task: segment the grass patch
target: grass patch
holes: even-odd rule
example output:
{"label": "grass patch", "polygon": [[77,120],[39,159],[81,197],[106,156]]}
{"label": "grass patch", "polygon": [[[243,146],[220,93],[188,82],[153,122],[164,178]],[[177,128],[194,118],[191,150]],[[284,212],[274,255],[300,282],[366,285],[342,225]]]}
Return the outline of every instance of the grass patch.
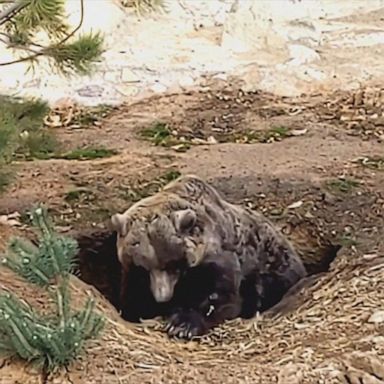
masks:
{"label": "grass patch", "polygon": [[137,185],[131,185],[127,187],[121,186],[119,188],[119,194],[121,198],[127,201],[132,202],[136,202],[144,198],[152,195],[160,191],[162,187],[181,176],[180,172],[176,170],[170,170],[164,174],[154,179],[149,181],[143,182]]}
{"label": "grass patch", "polygon": [[54,135],[48,130],[43,127],[43,120],[49,110],[48,104],[38,99],[23,99],[0,95],[0,189],[4,189],[11,179],[10,177],[11,171],[9,166],[13,159],[17,159],[44,158],[51,154],[57,149],[58,145]]}
{"label": "grass patch", "polygon": [[52,133],[43,128],[43,120],[49,110],[48,104],[39,100],[23,100],[4,96],[0,96],[0,154],[9,161],[16,157],[33,157],[43,153],[51,152],[57,147],[57,143]]}
{"label": "grass patch", "polygon": [[343,234],[343,235],[339,237],[338,242],[342,247],[347,248],[358,245],[358,243],[355,236],[352,234]]}
{"label": "grass patch", "polygon": [[179,171],[175,170],[171,170],[163,175],[162,178],[166,182],[168,183],[175,180],[181,176],[181,173]]}
{"label": "grass patch", "polygon": [[75,123],[80,125],[81,126],[86,126],[93,125],[99,121],[102,118],[106,117],[111,111],[115,109],[114,107],[107,105],[102,104],[95,107],[93,107],[87,108],[82,111],[81,111],[80,115],[75,118]]}
{"label": "grass patch", "polygon": [[[85,202],[68,203],[71,209],[64,213],[58,210],[54,211],[57,212],[57,216],[54,220],[55,225],[63,227],[82,228],[101,224],[109,219],[112,212],[117,210],[102,206],[102,202],[100,201],[93,200],[92,203],[84,201]],[[89,208],[91,203],[91,209]]]}
{"label": "grass patch", "polygon": [[[139,134],[141,138],[151,142],[157,146],[170,147],[176,151],[180,152],[184,152],[189,149],[192,145],[207,144],[209,143],[209,139],[200,138],[193,137],[193,134],[187,136],[189,137],[179,136],[177,132],[173,131],[169,125],[163,122],[156,122],[151,126],[142,130]],[[244,143],[270,143],[275,141],[279,141],[292,135],[290,128],[283,126],[276,126],[268,130],[258,131],[247,131],[239,133],[232,133],[218,138],[218,142],[223,143],[229,142]]]}
{"label": "grass patch", "polygon": [[286,138],[290,136],[290,129],[284,126],[276,126],[278,127],[273,127],[265,132],[261,140],[261,142],[268,142],[281,139]]}
{"label": "grass patch", "polygon": [[99,147],[87,147],[83,148],[78,148],[64,154],[52,156],[56,158],[68,160],[90,160],[94,159],[107,158],[115,155],[118,153],[116,150]]}
{"label": "grass patch", "polygon": [[81,188],[67,192],[64,198],[64,200],[68,203],[74,203],[83,200],[91,201],[94,200],[94,196],[93,192],[85,188]]}
{"label": "grass patch", "polygon": [[276,126],[278,127],[273,127],[267,130],[259,131],[252,131],[244,132],[237,134],[233,137],[228,140],[223,141],[233,141],[237,143],[270,143],[281,140],[288,137],[292,136],[289,128],[284,126]]}
{"label": "grass patch", "polygon": [[22,135],[20,146],[16,152],[14,157],[27,160],[36,159],[47,159],[51,158],[60,146],[58,141],[54,135],[50,132],[44,129],[37,133],[34,133]]}
{"label": "grass patch", "polygon": [[99,224],[109,219],[111,215],[111,209],[104,207],[92,205],[92,209],[84,209],[77,213],[76,217],[74,219],[70,218],[69,223],[78,222],[84,223],[88,223],[92,225],[95,224]]}
{"label": "grass patch", "polygon": [[170,147],[178,152],[185,152],[191,147],[192,143],[184,138],[178,138],[172,131],[168,124],[161,122],[155,122],[152,126],[141,131],[139,135],[142,138],[153,143],[156,146]]}
{"label": "grass patch", "polygon": [[139,133],[141,137],[148,140],[152,142],[156,145],[166,146],[170,146],[170,142],[172,138],[172,132],[170,128],[166,123],[161,122],[157,122],[148,128],[146,128]]}
{"label": "grass patch", "polygon": [[0,193],[5,191],[8,185],[11,183],[13,176],[10,170],[11,169],[1,169],[0,172]]}
{"label": "grass patch", "polygon": [[327,183],[328,188],[334,191],[336,191],[344,193],[349,193],[361,185],[361,184],[358,180],[347,178],[343,179],[338,179],[332,180],[328,182]]}
{"label": "grass patch", "polygon": [[120,0],[122,5],[125,7],[133,7],[138,15],[139,15],[150,12],[159,11],[165,9],[165,4],[164,0]]}

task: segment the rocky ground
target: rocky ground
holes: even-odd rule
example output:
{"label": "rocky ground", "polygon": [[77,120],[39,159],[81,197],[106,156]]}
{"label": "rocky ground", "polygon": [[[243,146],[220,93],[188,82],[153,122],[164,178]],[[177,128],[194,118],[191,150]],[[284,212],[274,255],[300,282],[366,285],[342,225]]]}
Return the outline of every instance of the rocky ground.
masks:
{"label": "rocky ground", "polygon": [[[69,234],[92,234],[83,244],[85,253],[102,240],[91,237],[94,232],[102,233],[111,214],[156,191],[179,174],[195,173],[213,183],[227,199],[264,212],[292,241],[312,273],[321,273],[294,296],[289,311],[272,318],[273,313],[247,321],[236,320],[221,327],[199,342],[186,343],[171,341],[159,331],[159,323],[153,320],[139,327],[123,322],[114,309],[95,289],[74,278],[75,305],[81,304],[90,292],[98,298],[98,306],[108,318],[106,329],[100,340],[91,343],[87,354],[63,371],[47,377],[15,360],[0,359],[0,383],[185,383],[315,383],[376,384],[384,382],[384,311],[383,257],[384,159],[384,90],[382,86],[383,29],[384,11],[379,1],[349,3],[349,16],[337,17],[334,5],[332,17],[323,10],[317,14],[313,5],[305,16],[301,1],[287,2],[296,19],[282,21],[281,11],[268,17],[268,8],[261,6],[258,14],[233,8],[235,1],[212,1],[211,7],[179,1],[170,14],[139,19],[106,0],[94,7],[93,1],[86,1],[85,29],[98,27],[107,33],[107,50],[95,74],[88,78],[66,80],[46,71],[43,64],[33,76],[24,74],[24,66],[1,67],[0,93],[41,96],[52,103],[65,96],[46,119],[46,126],[55,133],[61,146],[62,158],[21,159],[15,163],[15,177],[8,189],[0,195],[0,250],[14,234],[32,236],[27,212],[35,203],[44,202],[49,208],[58,231]],[[0,289],[13,290],[36,308],[45,308],[50,301],[43,294],[1,267]],[[108,247],[107,241],[97,256],[99,270],[86,264],[82,278],[102,290],[115,278],[105,273],[104,256]],[[102,106],[92,114],[83,114],[74,101],[90,105],[102,103],[119,104],[123,99],[125,103],[115,108]],[[78,9],[77,2],[68,2],[73,9]],[[75,12],[72,19],[75,26],[79,15]],[[0,51],[2,58],[7,59],[9,52]],[[238,42],[249,43],[242,51]]]}
{"label": "rocky ground", "polygon": [[[53,72],[46,62],[41,61],[34,71],[27,72],[27,63],[0,67],[0,94],[43,97],[52,104],[65,96],[86,105],[111,104],[145,99],[150,95],[168,92],[180,92],[192,86],[206,86],[207,78],[227,79],[231,74],[241,78],[243,90],[261,90],[287,96],[294,96],[319,90],[356,89],[362,84],[379,82],[384,76],[382,62],[384,36],[383,32],[384,2],[379,0],[332,3],[322,0],[314,0],[311,4],[294,0],[258,1],[210,0],[208,4],[204,1],[165,0],[165,10],[138,16],[131,7],[123,8],[120,3],[127,4],[133,1],[98,0],[98,6],[94,7],[94,0],[84,0],[85,14],[81,32],[100,30],[105,36],[105,51],[91,76],[64,78]],[[70,25],[77,26],[79,19],[79,1],[67,1]],[[14,58],[10,50],[0,43],[1,64]]]}
{"label": "rocky ground", "polygon": [[[52,114],[46,122],[55,122],[59,141],[67,148],[101,146],[109,151],[95,159],[56,159],[22,161],[17,164],[17,176],[9,190],[0,196],[1,232],[0,242],[4,246],[12,233],[29,233],[27,210],[41,200],[49,206],[59,231],[70,233],[102,229],[111,213],[125,209],[135,201],[157,190],[180,174],[195,173],[211,181],[228,200],[262,211],[275,222],[292,241],[308,264],[318,272],[335,256],[335,249],[341,248],[329,271],[300,293],[291,312],[276,319],[261,318],[246,322],[235,321],[222,327],[198,343],[180,343],[168,341],[159,331],[156,321],[137,327],[123,323],[109,304],[100,298],[100,306],[111,319],[101,340],[92,344],[90,353],[58,377],[45,378],[46,382],[129,383],[139,380],[146,383],[211,382],[278,383],[384,383],[383,318],[384,287],[383,283],[384,133],[384,113],[383,90],[378,86],[351,92],[319,93],[315,95],[292,98],[274,96],[264,92],[242,92],[236,82],[217,81],[204,90],[198,89],[182,93],[166,94],[106,111],[94,121],[81,121],[71,118],[74,107],[70,105]],[[16,363],[0,359],[1,383],[38,383],[41,377]],[[13,289],[32,302],[40,295],[8,272],[1,270],[0,288]],[[73,284],[80,301],[87,289],[76,279]],[[35,304],[44,306],[44,299]]]}

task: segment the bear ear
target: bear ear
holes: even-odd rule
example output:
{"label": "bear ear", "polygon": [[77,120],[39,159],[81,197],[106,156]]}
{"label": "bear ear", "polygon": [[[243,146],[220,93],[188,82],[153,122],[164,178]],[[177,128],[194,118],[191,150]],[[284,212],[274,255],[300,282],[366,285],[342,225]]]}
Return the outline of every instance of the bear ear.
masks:
{"label": "bear ear", "polygon": [[128,233],[129,220],[126,216],[122,214],[116,213],[111,218],[111,223],[112,229],[118,233],[119,235],[124,236]]}
{"label": "bear ear", "polygon": [[196,223],[197,217],[196,213],[194,210],[190,209],[184,209],[186,210],[181,210],[174,212],[173,216],[173,220],[177,231],[185,231],[192,228]]}

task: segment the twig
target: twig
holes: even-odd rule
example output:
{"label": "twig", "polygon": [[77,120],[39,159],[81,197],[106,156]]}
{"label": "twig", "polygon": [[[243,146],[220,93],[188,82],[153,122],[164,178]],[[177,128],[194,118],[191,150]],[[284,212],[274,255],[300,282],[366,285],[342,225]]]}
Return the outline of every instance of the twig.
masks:
{"label": "twig", "polygon": [[[11,39],[10,35],[6,34],[8,33],[0,32],[0,36],[4,36],[5,39],[1,39],[1,41],[9,47],[13,48],[14,49],[19,49],[28,50],[28,48],[24,47],[18,47],[17,45],[13,45],[10,43]],[[34,46],[39,48],[46,49],[43,45],[32,42],[28,42],[28,43],[30,46]],[[6,39],[8,40],[5,40]]]}
{"label": "twig", "polygon": [[[38,52],[34,53],[34,54],[7,62],[0,63],[0,66],[4,66],[23,62],[32,60],[40,56],[46,55],[48,51],[49,51],[58,47],[63,44],[75,34],[81,27],[83,23],[84,17],[84,0],[80,0],[80,19],[79,23],[70,34],[69,33],[66,37],[56,44],[50,47],[47,47]],[[21,48],[19,49],[25,49],[23,48],[19,47]]]}
{"label": "twig", "polygon": [[24,8],[31,4],[21,0],[15,1],[14,2],[14,3],[2,11],[0,13],[0,26],[6,22],[12,17],[19,12]]}
{"label": "twig", "polygon": [[[21,47],[23,48],[10,44],[9,42],[9,37],[7,34],[3,33],[0,32],[0,36],[4,36],[4,38],[0,37],[0,42],[2,42],[8,47],[15,49],[20,49],[31,52],[33,54],[39,53],[37,51],[31,48],[27,47]],[[40,48],[43,46],[39,45],[32,43],[29,45],[34,45]],[[8,40],[6,40],[7,38]]]}
{"label": "twig", "polygon": [[[64,43],[74,35],[81,27],[83,23],[84,17],[84,0],[80,0],[80,18],[79,23],[73,31],[57,44],[53,47],[56,47]],[[51,49],[52,49],[52,47],[48,48]]]}
{"label": "twig", "polygon": [[6,45],[10,44],[9,43],[7,40],[1,37],[0,38],[0,42],[2,42]]}

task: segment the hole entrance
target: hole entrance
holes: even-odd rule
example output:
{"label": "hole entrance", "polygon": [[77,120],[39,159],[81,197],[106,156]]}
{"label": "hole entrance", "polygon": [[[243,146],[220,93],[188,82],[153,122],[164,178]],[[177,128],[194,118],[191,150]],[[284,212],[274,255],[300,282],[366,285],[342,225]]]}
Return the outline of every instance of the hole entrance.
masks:
{"label": "hole entrance", "polygon": [[116,233],[110,231],[100,230],[78,234],[80,235],[75,236],[79,246],[79,250],[76,261],[77,267],[76,274],[82,281],[95,287],[115,308],[119,308],[119,296],[121,281],[121,273],[120,264],[117,257],[116,244]]}
{"label": "hole entrance", "polygon": [[[77,256],[77,269],[76,274],[81,280],[93,286],[118,310],[120,310],[119,301],[120,296],[121,276],[120,264],[117,257],[116,244],[116,233],[106,230],[95,230],[87,233],[82,233],[76,236],[80,249]],[[129,321],[136,322],[141,319],[148,319],[163,315],[167,309],[167,304],[160,304],[155,301],[150,291],[149,277],[145,270],[135,266],[132,270],[132,278],[130,280],[132,295],[127,298],[129,311],[122,316]],[[321,274],[328,271],[331,263],[336,257],[342,246],[329,243],[315,250],[316,258],[304,263],[308,272],[309,277],[316,278],[316,274]],[[209,272],[206,277],[199,274],[199,286],[202,286],[201,279],[206,279],[208,286],[209,276]],[[204,292],[194,292],[194,300],[204,294]],[[240,316],[246,319],[250,317],[246,310]],[[245,287],[244,295],[253,296],[253,292],[247,292]],[[188,280],[193,281],[193,273]],[[277,301],[281,301],[281,296]],[[129,290],[130,286],[126,288]]]}

